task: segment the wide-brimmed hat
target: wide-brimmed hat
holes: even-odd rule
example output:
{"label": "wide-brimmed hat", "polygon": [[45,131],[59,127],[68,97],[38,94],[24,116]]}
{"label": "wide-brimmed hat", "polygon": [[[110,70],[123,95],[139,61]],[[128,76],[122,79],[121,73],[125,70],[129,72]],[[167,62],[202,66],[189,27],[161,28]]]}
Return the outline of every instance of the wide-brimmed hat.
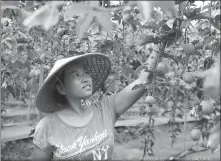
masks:
{"label": "wide-brimmed hat", "polygon": [[54,93],[56,89],[55,86],[57,79],[56,75],[61,71],[63,70],[65,66],[76,61],[79,61],[85,68],[89,74],[92,78],[93,82],[93,94],[95,93],[108,77],[111,67],[111,63],[109,58],[103,54],[99,53],[86,53],[88,54],[79,55],[67,58],[61,59],[56,61],[53,67],[46,78],[39,90],[36,99],[36,107],[41,111],[45,113],[51,113],[57,111],[62,108],[56,103],[54,96]]}

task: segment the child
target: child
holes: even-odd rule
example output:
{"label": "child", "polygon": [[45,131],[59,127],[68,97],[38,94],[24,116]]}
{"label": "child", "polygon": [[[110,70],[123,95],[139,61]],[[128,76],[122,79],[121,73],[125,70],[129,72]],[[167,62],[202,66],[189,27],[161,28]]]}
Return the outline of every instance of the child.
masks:
{"label": "child", "polygon": [[40,120],[36,127],[33,141],[35,145],[32,156],[34,160],[40,161],[59,160],[111,160],[113,156],[114,134],[114,125],[117,119],[137,101],[146,91],[144,87],[133,90],[134,85],[142,83],[147,80],[149,73],[142,70],[138,79],[126,87],[118,93],[107,97],[105,97],[98,102],[90,105],[84,103],[86,99],[93,95],[105,81],[111,69],[111,62],[105,55],[98,53],[89,53],[81,55],[63,59],[57,61],[51,70],[40,89],[37,96],[36,103],[37,108],[41,111],[49,114]]}

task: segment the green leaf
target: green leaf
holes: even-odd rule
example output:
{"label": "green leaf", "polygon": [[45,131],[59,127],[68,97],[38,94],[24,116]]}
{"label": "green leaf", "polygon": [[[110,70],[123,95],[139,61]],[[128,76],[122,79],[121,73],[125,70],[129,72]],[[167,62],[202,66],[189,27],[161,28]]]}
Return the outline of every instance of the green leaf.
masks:
{"label": "green leaf", "polygon": [[16,53],[12,55],[11,58],[11,63],[15,63],[18,59],[19,55]]}
{"label": "green leaf", "polygon": [[141,14],[143,19],[148,20],[150,19],[152,10],[153,10],[153,5],[151,1],[138,1],[134,2],[130,2],[133,3],[137,3],[138,6],[141,10]]}
{"label": "green leaf", "polygon": [[80,19],[79,19],[77,24],[76,27],[76,33],[80,40],[81,39],[82,39],[84,35],[85,31],[86,33],[87,31],[91,25],[94,16],[90,14],[88,14],[86,15]]}
{"label": "green leaf", "polygon": [[205,43],[203,48],[204,52],[209,43],[213,41],[214,40],[215,40],[217,39],[213,36],[210,36],[206,41],[206,43]]}
{"label": "green leaf", "polygon": [[27,89],[27,85],[24,81],[20,80],[15,80],[16,84],[18,85],[25,90]]}
{"label": "green leaf", "polygon": [[16,95],[16,94],[13,87],[9,85],[6,86],[8,87],[6,87],[9,92],[10,92],[15,99]]}
{"label": "green leaf", "polygon": [[35,52],[33,47],[29,46],[26,47],[26,48],[28,56],[29,59],[32,60],[36,59],[37,57],[36,53],[37,54],[36,52]]}
{"label": "green leaf", "polygon": [[17,32],[22,38],[27,39],[28,39],[27,35],[26,35],[20,31],[17,31]]}
{"label": "green leaf", "polygon": [[20,55],[24,52],[24,47],[22,46],[18,46],[17,50],[17,54]]}
{"label": "green leaf", "polygon": [[111,32],[112,30],[112,29],[111,14],[108,12],[96,12],[96,19],[99,25],[101,25],[103,29],[107,32]]}
{"label": "green leaf", "polygon": [[23,38],[18,38],[16,39],[17,43],[27,43],[31,41],[32,40],[30,40]]}
{"label": "green leaf", "polygon": [[23,25],[29,29],[33,27],[41,26],[44,30],[48,31],[49,29],[57,24],[59,20],[60,14],[57,7],[61,4],[60,3],[59,1],[54,1],[46,4],[42,7],[33,12],[33,13],[24,20]]}
{"label": "green leaf", "polygon": [[13,65],[14,69],[17,69],[25,67],[24,66],[21,61],[16,61]]}
{"label": "green leaf", "polygon": [[83,14],[87,14],[91,9],[88,5],[87,7],[84,3],[75,3],[73,4],[69,6],[68,5],[64,13],[64,21],[68,21],[72,19],[74,16]]}
{"label": "green leaf", "polygon": [[173,29],[173,25],[175,20],[175,18],[171,18],[173,19],[169,19],[166,23],[168,27],[169,26],[172,30]]}
{"label": "green leaf", "polygon": [[141,46],[145,45],[149,43],[153,43],[155,40],[155,38],[151,35],[146,35],[142,40],[140,44]]}

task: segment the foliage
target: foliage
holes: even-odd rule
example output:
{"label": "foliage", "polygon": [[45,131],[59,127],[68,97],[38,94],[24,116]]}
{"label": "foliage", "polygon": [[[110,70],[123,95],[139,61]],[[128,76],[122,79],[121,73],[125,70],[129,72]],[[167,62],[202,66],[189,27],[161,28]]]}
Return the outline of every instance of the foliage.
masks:
{"label": "foliage", "polygon": [[[206,72],[210,68],[214,62],[218,62],[220,57],[220,50],[219,46],[220,42],[220,1],[212,1],[200,8],[190,1],[180,1],[175,3],[172,1],[134,1],[124,2],[122,5],[111,7],[109,3],[108,7],[101,6],[97,1],[85,2],[87,1],[74,2],[70,1],[58,2],[28,2],[24,3],[12,1],[2,1],[3,17],[1,24],[3,28],[1,46],[1,68],[1,103],[4,104],[11,93],[15,98],[24,100],[35,96],[39,87],[40,76],[45,77],[56,60],[66,57],[77,55],[89,52],[100,52],[109,56],[113,65],[110,77],[101,89],[101,94],[113,93],[117,92],[136,79],[140,70],[144,68],[148,70],[147,63],[153,62],[151,53],[159,52],[159,57],[154,58],[155,63],[151,69],[150,80],[134,87],[134,89],[145,86],[148,89],[146,95],[154,96],[157,100],[156,105],[164,109],[164,115],[169,115],[171,118],[169,124],[171,127],[172,146],[181,129],[173,123],[176,117],[183,117],[186,112],[190,113],[194,117],[199,120],[207,118],[200,110],[200,101],[210,99],[208,95],[203,90],[204,77],[198,75]],[[187,72],[198,73],[194,78],[194,82],[189,84],[183,80],[183,74]],[[170,70],[166,73],[160,73],[154,69],[159,62],[164,62]],[[153,133],[152,129],[149,124],[141,128],[146,136]],[[186,44],[190,44],[194,45],[193,54],[188,54],[184,49]],[[213,119],[207,119],[213,122],[220,116],[220,107],[213,114]],[[144,154],[153,155],[152,146],[144,146],[150,151],[144,150]],[[144,144],[154,144],[154,140],[147,139]],[[168,101],[173,101],[175,105],[168,107]],[[141,115],[146,116],[145,109],[141,109]],[[188,104],[183,103],[188,98]],[[214,104],[220,104],[216,101],[213,101]]]}

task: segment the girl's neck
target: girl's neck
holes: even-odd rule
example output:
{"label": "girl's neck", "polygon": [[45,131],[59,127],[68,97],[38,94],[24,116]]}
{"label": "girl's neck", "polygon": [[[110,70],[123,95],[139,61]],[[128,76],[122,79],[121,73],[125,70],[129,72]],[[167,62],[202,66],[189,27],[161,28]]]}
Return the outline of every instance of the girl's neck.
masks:
{"label": "girl's neck", "polygon": [[87,110],[87,108],[82,107],[81,102],[81,100],[79,99],[74,99],[76,100],[72,99],[68,99],[68,106],[67,107],[68,111],[70,111],[76,114],[77,115],[81,115],[85,114],[85,113]]}

